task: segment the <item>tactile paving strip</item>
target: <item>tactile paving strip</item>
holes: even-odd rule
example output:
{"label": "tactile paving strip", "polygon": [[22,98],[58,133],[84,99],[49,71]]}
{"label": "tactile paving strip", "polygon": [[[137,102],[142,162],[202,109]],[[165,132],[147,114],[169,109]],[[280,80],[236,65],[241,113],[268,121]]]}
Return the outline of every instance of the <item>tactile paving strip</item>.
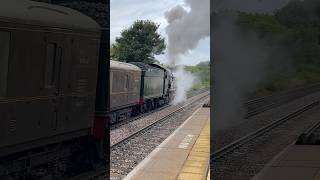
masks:
{"label": "tactile paving strip", "polygon": [[187,159],[184,164],[177,179],[180,180],[203,180],[207,179],[208,175],[209,162],[210,158],[210,119],[208,119],[205,126],[204,127],[201,132],[201,133],[189,154]]}

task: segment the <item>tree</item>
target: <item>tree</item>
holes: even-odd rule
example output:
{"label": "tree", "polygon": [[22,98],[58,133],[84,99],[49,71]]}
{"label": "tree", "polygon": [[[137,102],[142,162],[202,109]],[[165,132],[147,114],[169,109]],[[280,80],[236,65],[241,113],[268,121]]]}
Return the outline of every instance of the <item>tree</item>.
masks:
{"label": "tree", "polygon": [[118,61],[117,57],[116,59],[115,57],[115,53],[117,50],[116,49],[118,48],[118,44],[116,43],[112,44],[112,46],[110,48],[110,52],[109,50],[110,54],[110,56],[112,60],[114,60]]}
{"label": "tree", "polygon": [[132,26],[126,29],[121,32],[121,37],[117,38],[111,48],[111,54],[112,59],[113,59],[125,62],[133,62],[131,61],[139,62],[152,63],[156,62],[155,57],[153,56],[163,54],[166,47],[165,40],[157,31],[159,25],[149,20],[136,20]]}
{"label": "tree", "polygon": [[273,15],[246,13],[240,13],[237,23],[243,29],[259,35],[259,38],[273,49],[269,53],[269,58],[278,63],[270,63],[266,69],[269,73],[268,80],[258,92],[270,92],[283,90],[309,83],[316,83],[320,82],[320,4],[319,0],[315,0],[301,1],[295,0],[289,2],[287,5],[280,9]]}
{"label": "tree", "polygon": [[210,61],[201,61],[203,62],[199,62],[196,66],[201,68],[202,67],[210,67]]}
{"label": "tree", "polygon": [[299,1],[295,0],[290,2],[284,7],[276,12],[275,16],[276,16],[279,21],[289,27],[300,26],[318,26],[319,28],[320,8],[320,2],[317,0]]}

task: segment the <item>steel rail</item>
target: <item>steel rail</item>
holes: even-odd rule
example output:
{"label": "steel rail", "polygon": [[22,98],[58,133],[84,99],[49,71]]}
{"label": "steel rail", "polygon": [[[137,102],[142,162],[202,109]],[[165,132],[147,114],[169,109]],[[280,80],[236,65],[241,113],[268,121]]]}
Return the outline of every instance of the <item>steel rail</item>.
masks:
{"label": "steel rail", "polygon": [[268,132],[291,119],[314,107],[318,105],[320,101],[316,101],[312,103],[302,107],[297,110],[296,111],[285,116],[272,122],[245,136],[240,138],[237,140],[217,150],[210,154],[211,158],[211,161],[217,161],[217,160],[222,158],[236,149],[253,140],[258,137],[259,137],[267,132]]}
{"label": "steel rail", "polygon": [[[147,116],[151,114],[162,110],[171,106],[171,104],[167,104],[160,107],[150,111],[131,118],[127,119],[117,122],[110,124],[110,130],[113,130],[124,125],[128,123],[136,120]],[[191,94],[194,92],[188,92],[187,95],[188,98],[186,99],[190,99],[196,96],[208,91],[209,90],[202,89],[194,95]]]}
{"label": "steel rail", "polygon": [[[171,112],[167,115],[163,117],[159,118],[159,119],[140,128],[135,131],[136,132],[131,133],[127,136],[121,140],[115,143],[110,145],[110,147],[111,149],[128,140],[132,138],[136,135],[145,130],[149,129],[155,125],[173,116],[179,112],[180,112],[187,107],[203,99],[207,99],[210,94],[208,92],[204,92],[203,95],[198,98],[197,98],[192,101],[187,103],[175,110]],[[202,106],[202,104],[197,105],[200,106]]]}
{"label": "steel rail", "polygon": [[319,131],[320,125],[320,121],[318,121],[312,125],[300,135],[297,139],[295,143],[297,145],[319,145],[320,142],[319,137],[318,138],[315,134],[318,129]]}
{"label": "steel rail", "polygon": [[[133,137],[137,134],[138,134],[142,131],[146,130],[150,128],[156,124],[161,122],[172,116],[177,113],[181,111],[188,106],[189,106],[198,101],[205,98],[210,95],[207,91],[201,93],[191,97],[189,98],[194,98],[195,99],[188,103],[180,107],[176,110],[172,112],[166,116],[160,119],[141,128],[120,141],[110,146],[110,148],[114,147],[119,144]],[[66,180],[91,180],[99,178],[100,179],[104,179],[102,178],[106,173],[107,165],[103,166],[101,166],[96,168],[96,170],[86,172],[69,178]],[[153,111],[154,112],[149,112],[151,113],[144,116],[146,116],[151,114],[155,112]],[[196,96],[201,96],[198,98],[195,98],[196,97]],[[138,117],[137,119],[140,118],[142,117]]]}

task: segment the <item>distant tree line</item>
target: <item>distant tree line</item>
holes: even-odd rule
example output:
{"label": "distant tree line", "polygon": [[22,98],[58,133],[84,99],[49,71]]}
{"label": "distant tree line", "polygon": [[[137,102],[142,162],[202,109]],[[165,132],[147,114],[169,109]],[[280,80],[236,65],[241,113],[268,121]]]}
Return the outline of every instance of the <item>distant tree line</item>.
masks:
{"label": "distant tree line", "polygon": [[190,73],[194,75],[196,77],[196,81],[193,87],[193,89],[200,89],[209,88],[210,86],[210,61],[203,61],[194,66],[185,66],[185,70]]}
{"label": "distant tree line", "polygon": [[[320,0],[314,0],[296,1],[298,0],[290,2],[284,7],[276,11],[273,15],[252,13],[238,12],[239,14],[237,21],[237,25],[247,32],[251,31],[258,34],[259,38],[263,39],[271,46],[279,47],[290,54],[291,67],[280,72],[276,72],[265,86],[264,91],[275,91],[282,90],[306,84],[320,82]],[[281,56],[277,56],[277,54],[273,54],[270,58],[276,58],[280,62],[284,60]],[[271,64],[268,70],[272,72],[278,64],[276,62],[275,64]]]}

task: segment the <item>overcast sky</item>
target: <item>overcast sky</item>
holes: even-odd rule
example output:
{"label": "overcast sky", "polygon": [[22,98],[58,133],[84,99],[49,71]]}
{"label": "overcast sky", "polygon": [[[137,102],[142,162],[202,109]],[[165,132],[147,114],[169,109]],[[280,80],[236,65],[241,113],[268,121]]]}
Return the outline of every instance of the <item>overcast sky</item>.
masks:
{"label": "overcast sky", "polygon": [[[167,37],[165,31],[167,24],[164,13],[177,5],[184,5],[184,0],[121,0],[111,0],[110,12],[111,16],[111,28],[110,26],[111,43],[113,43],[116,37],[120,36],[122,30],[131,26],[135,20],[144,20],[148,19],[160,24],[159,31],[166,39]],[[191,51],[186,55],[182,56],[180,64],[190,65],[194,65],[202,61],[206,61],[210,60],[210,38],[208,38],[201,40],[197,48]],[[155,57],[162,63],[167,63],[167,54]]]}

